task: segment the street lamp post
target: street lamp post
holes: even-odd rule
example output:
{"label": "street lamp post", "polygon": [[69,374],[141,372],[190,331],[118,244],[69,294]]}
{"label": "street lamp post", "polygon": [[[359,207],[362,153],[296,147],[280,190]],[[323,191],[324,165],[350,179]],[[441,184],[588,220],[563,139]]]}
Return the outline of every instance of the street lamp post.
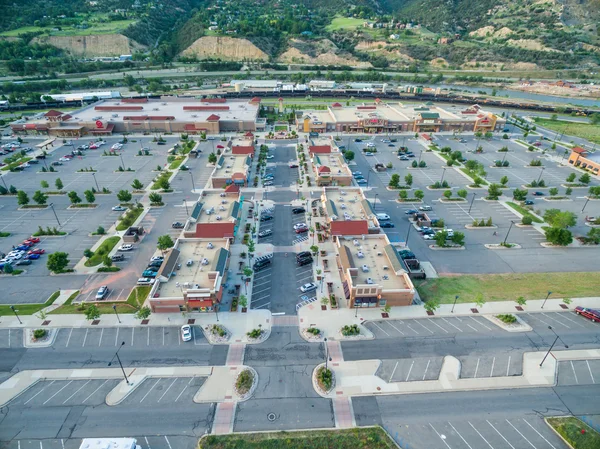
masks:
{"label": "street lamp post", "polygon": [[11,305],[10,308],[13,312],[17,318],[19,322],[19,324],[23,324],[21,320],[20,319],[20,318],[17,313],[17,311],[13,305]]}
{"label": "street lamp post", "polygon": [[[216,315],[217,322],[219,322],[218,313],[218,305],[216,304],[215,303],[214,307]],[[246,284],[247,286],[247,283]]]}
{"label": "street lamp post", "polygon": [[327,373],[328,369],[328,361],[330,360],[329,356],[329,352],[327,343],[327,339],[325,336],[324,341],[325,349],[326,353],[325,364],[325,370]]}
{"label": "street lamp post", "polygon": [[473,196],[469,207],[468,214],[470,214],[471,210],[476,194],[477,193],[473,193]]}
{"label": "street lamp post", "polygon": [[440,182],[440,184],[442,184],[444,179],[446,168],[443,168],[443,172]]}
{"label": "street lamp post", "polygon": [[6,190],[8,191],[8,187],[4,179],[4,177],[0,176],[0,178],[2,181]]}
{"label": "street lamp post", "polygon": [[186,210],[186,214],[189,218],[189,212],[186,199],[184,199],[183,202],[184,205]]}
{"label": "street lamp post", "polygon": [[124,369],[118,353],[121,348],[125,345],[125,341],[123,341],[121,345],[113,357],[113,358],[108,364],[109,368],[111,366],[114,359],[116,357],[123,374],[126,381],[127,385],[131,385]]}
{"label": "street lamp post", "polygon": [[581,211],[583,213],[587,205],[590,200],[589,196],[586,200],[586,201]]}
{"label": "street lamp post", "polygon": [[98,193],[100,190],[96,177],[94,172],[92,172],[92,175],[94,179],[97,189]]}
{"label": "street lamp post", "polygon": [[547,295],[541,307],[543,309],[547,300],[552,293],[551,291],[548,291]]}
{"label": "street lamp post", "polygon": [[117,311],[117,307],[118,306],[114,305],[112,307],[117,317],[119,324],[121,324],[120,318]]}
{"label": "street lamp post", "polygon": [[192,187],[192,191],[195,191],[195,187],[193,175],[191,170],[187,172],[189,173],[191,177]]}
{"label": "street lamp post", "polygon": [[412,224],[409,219],[409,225],[405,241],[405,245],[408,246],[408,240],[412,226]]}
{"label": "street lamp post", "polygon": [[545,167],[542,167],[540,173],[540,174],[537,181],[539,183],[542,177],[543,173],[543,172],[545,169]]}
{"label": "street lamp post", "polygon": [[368,172],[367,179],[367,187],[369,186],[370,172],[371,172],[370,167]]}
{"label": "street lamp post", "polygon": [[420,164],[422,156],[423,150],[422,151],[421,149],[419,158],[418,163]]}
{"label": "street lamp post", "polygon": [[357,318],[358,304],[356,300],[356,298],[354,302],[355,312],[355,318]]}
{"label": "street lamp post", "polygon": [[374,204],[373,208],[375,209],[376,207],[378,194],[375,194],[374,200]]}
{"label": "street lamp post", "polygon": [[61,225],[57,215],[55,211],[53,203],[50,203],[49,205],[51,208],[54,214],[56,219],[59,226],[60,228],[61,226]]}
{"label": "street lamp post", "polygon": [[545,355],[539,366],[542,367],[543,364],[555,345],[559,338],[564,345],[564,347],[568,349],[568,347],[560,337],[552,328],[553,327],[549,326],[548,327],[555,335],[556,336],[552,344]]}
{"label": "street lamp post", "polygon": [[456,295],[455,298],[452,309],[451,308],[451,313],[453,313],[454,309],[454,308],[459,297],[459,295]]}
{"label": "street lamp post", "polygon": [[126,168],[122,157],[122,153],[119,153],[119,154],[121,161],[122,165],[121,165],[124,171]]}
{"label": "street lamp post", "polygon": [[515,222],[511,220],[511,223],[508,230],[504,240],[503,243],[503,245],[505,245],[511,229],[514,223]]}
{"label": "street lamp post", "polygon": [[503,164],[505,160],[507,155],[507,152],[504,152],[504,156],[503,157],[502,162]]}

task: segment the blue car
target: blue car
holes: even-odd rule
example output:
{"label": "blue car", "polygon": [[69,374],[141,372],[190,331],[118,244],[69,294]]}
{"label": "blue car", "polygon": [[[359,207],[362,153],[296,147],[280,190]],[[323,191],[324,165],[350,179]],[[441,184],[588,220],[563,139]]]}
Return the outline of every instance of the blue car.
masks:
{"label": "blue car", "polygon": [[30,254],[26,256],[25,255],[25,259],[34,260],[36,260],[40,258],[40,255],[38,254]]}
{"label": "blue car", "polygon": [[25,245],[20,245],[15,248],[17,250],[25,251],[29,251],[31,248],[29,246]]}
{"label": "blue car", "polygon": [[146,270],[142,273],[142,277],[147,278],[155,278],[157,274],[157,272],[152,270]]}
{"label": "blue car", "polygon": [[360,185],[367,184],[367,181],[364,179],[359,179],[355,181],[357,182],[356,183]]}

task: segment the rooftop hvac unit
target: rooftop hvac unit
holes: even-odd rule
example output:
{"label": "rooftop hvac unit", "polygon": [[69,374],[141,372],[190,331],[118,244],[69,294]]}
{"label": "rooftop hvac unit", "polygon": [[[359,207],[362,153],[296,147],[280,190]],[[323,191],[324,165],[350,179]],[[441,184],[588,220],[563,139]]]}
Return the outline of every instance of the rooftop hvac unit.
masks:
{"label": "rooftop hvac unit", "polygon": [[363,252],[361,251],[360,250],[357,254],[358,258],[362,258],[361,259],[365,257]]}
{"label": "rooftop hvac unit", "polygon": [[219,215],[217,215],[216,218],[217,221],[221,221],[222,219],[223,218]]}
{"label": "rooftop hvac unit", "polygon": [[209,249],[213,249],[214,247],[214,246],[210,241],[207,245],[208,250]]}
{"label": "rooftop hvac unit", "polygon": [[359,245],[359,241],[356,239],[354,239],[353,242],[354,246],[358,246]]}
{"label": "rooftop hvac unit", "polygon": [[207,265],[209,264],[209,260],[207,258],[203,258],[201,263],[203,264],[201,265]]}
{"label": "rooftop hvac unit", "polygon": [[384,275],[383,278],[383,280],[388,280],[389,278],[389,276],[388,275]]}
{"label": "rooftop hvac unit", "polygon": [[225,193],[220,193],[220,197],[225,197]]}
{"label": "rooftop hvac unit", "polygon": [[368,283],[366,284],[372,284],[374,283],[372,279],[373,278],[368,277],[370,278],[367,278],[366,282]]}
{"label": "rooftop hvac unit", "polygon": [[383,270],[389,270],[389,267],[387,266],[383,266]]}
{"label": "rooftop hvac unit", "polygon": [[362,272],[369,272],[369,267],[365,264],[363,266],[362,264],[361,270],[362,268]]}
{"label": "rooftop hvac unit", "polygon": [[159,108],[153,108],[153,111],[159,111]]}

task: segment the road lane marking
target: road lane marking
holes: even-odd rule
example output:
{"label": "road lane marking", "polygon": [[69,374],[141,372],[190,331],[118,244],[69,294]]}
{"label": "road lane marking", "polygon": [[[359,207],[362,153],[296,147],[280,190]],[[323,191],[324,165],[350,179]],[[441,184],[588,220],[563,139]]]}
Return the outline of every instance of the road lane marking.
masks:
{"label": "road lane marking", "polygon": [[448,423],[452,428],[455,432],[463,441],[468,447],[469,449],[473,449],[472,448],[469,444],[458,431],[449,421]]}
{"label": "road lane marking", "polygon": [[147,330],[147,346],[149,346],[150,340],[150,327],[148,327]]}
{"label": "road lane marking", "polygon": [[179,402],[178,401],[181,396],[189,386],[195,378],[196,377],[192,377],[188,383],[180,393],[175,400],[175,402]]}
{"label": "road lane marking", "polygon": [[66,384],[55,393],[46,400],[43,404],[44,405],[52,399],[68,386],[73,381],[70,381]]}
{"label": "road lane marking", "polygon": [[82,405],[84,403],[92,396],[103,386],[108,382],[108,379],[107,379],[95,390],[87,397],[82,401]]}
{"label": "road lane marking", "polygon": [[132,347],[134,344],[134,337],[135,327],[132,327],[131,345]]}
{"label": "road lane marking", "polygon": [[510,364],[511,360],[511,356],[509,354],[507,366],[506,376],[509,376]]}
{"label": "road lane marking", "polygon": [[595,384],[595,380],[590,367],[589,362],[587,359],[586,362],[593,384]]}
{"label": "road lane marking", "polygon": [[66,344],[65,348],[66,347],[68,347],[70,340],[73,330],[73,328],[71,328]]}
{"label": "road lane marking", "polygon": [[430,365],[430,361],[432,360],[429,359],[426,366],[423,376],[422,380],[425,380],[428,369]]}
{"label": "road lane marking", "polygon": [[145,399],[152,391],[161,380],[162,379],[158,379],[157,381],[148,391],[139,402],[140,403],[142,403]]}
{"label": "road lane marking", "polygon": [[101,346],[103,334],[104,328],[102,328],[101,331],[101,335],[100,337],[98,346]]}
{"label": "road lane marking", "polygon": [[160,402],[162,399],[167,393],[173,385],[174,385],[177,380],[177,378],[176,377],[173,381],[161,396],[157,402]]}
{"label": "road lane marking", "polygon": [[480,360],[478,357],[477,362],[473,378],[476,378],[477,377],[477,373],[479,365]]}
{"label": "road lane marking", "polygon": [[536,446],[531,443],[516,427],[507,419],[504,420],[518,433],[526,441],[535,449],[537,449]]}
{"label": "road lane marking", "polygon": [[486,421],[504,440],[512,449],[515,449],[513,445],[495,428],[488,419]]}
{"label": "road lane marking", "polygon": [[575,379],[576,383],[579,384],[578,379],[574,366],[573,361],[570,361],[570,363]]}
{"label": "road lane marking", "polygon": [[409,373],[408,371],[405,381],[408,381],[410,374],[414,365],[414,360],[413,360],[409,369]]}
{"label": "road lane marking", "polygon": [[447,449],[451,449],[451,448],[445,440],[445,435],[443,439],[442,436],[443,435],[440,435],[430,422],[429,424],[434,431],[438,436],[443,443],[449,448]]}
{"label": "road lane marking", "polygon": [[394,374],[398,366],[399,362],[397,361],[392,372],[388,381],[389,384],[392,380]]}
{"label": "road lane marking", "polygon": [[25,402],[24,405],[26,405],[27,404],[41,393],[47,388],[52,385],[55,381],[51,381],[49,384],[44,387],[37,393]]}
{"label": "road lane marking", "polygon": [[92,380],[89,380],[86,382],[70,396],[61,404],[64,404],[73,397],[83,388]]}
{"label": "road lane marking", "polygon": [[116,347],[118,343],[119,329],[117,326],[117,330],[115,338],[115,345]]}
{"label": "road lane marking", "polygon": [[546,442],[552,449],[556,449],[556,447],[549,442],[540,432],[531,425],[528,421],[523,418],[522,418],[524,422],[528,424],[540,437],[546,441]]}
{"label": "road lane marking", "polygon": [[82,347],[86,345],[85,344],[87,337],[89,329],[86,329],[86,332],[82,343]]}

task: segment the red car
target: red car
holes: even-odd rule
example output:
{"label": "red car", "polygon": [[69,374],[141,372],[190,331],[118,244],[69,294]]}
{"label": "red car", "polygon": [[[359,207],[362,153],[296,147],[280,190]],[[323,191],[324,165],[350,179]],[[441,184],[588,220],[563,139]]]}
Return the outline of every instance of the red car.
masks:
{"label": "red car", "polygon": [[100,147],[96,144],[90,144],[89,147],[89,149],[97,149]]}
{"label": "red car", "polygon": [[41,240],[37,237],[33,237],[33,236],[28,239],[27,240],[34,243],[39,243],[40,241]]}
{"label": "red car", "polygon": [[306,227],[300,227],[295,230],[295,232],[298,234],[308,232],[308,228]]}
{"label": "red car", "polygon": [[22,245],[25,245],[29,247],[33,246],[35,243],[29,240],[24,240],[22,243]]}
{"label": "red car", "polygon": [[35,249],[28,251],[28,254],[36,254],[41,255],[45,253],[45,250],[40,248],[36,248],[38,249]]}
{"label": "red car", "polygon": [[575,309],[575,313],[579,315],[581,315],[593,321],[594,322],[600,322],[600,310],[596,309],[585,308],[578,305]]}

